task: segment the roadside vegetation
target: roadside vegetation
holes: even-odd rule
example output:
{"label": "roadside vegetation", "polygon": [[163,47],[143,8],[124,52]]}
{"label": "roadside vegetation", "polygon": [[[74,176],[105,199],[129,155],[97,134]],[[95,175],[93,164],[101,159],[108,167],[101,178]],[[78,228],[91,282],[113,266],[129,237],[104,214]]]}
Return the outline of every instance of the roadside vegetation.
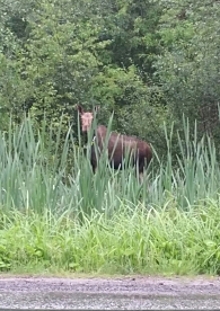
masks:
{"label": "roadside vegetation", "polygon": [[[114,274],[140,273],[157,274],[188,274],[207,273],[216,274],[220,272],[220,222],[219,195],[220,173],[215,148],[208,138],[197,141],[195,125],[195,136],[193,141],[187,140],[189,129],[185,121],[185,140],[179,139],[179,147],[183,153],[174,163],[170,151],[172,147],[172,132],[168,134],[165,127],[168,154],[165,161],[161,163],[154,150],[154,159],[145,175],[143,184],[139,184],[133,168],[123,171],[115,171],[109,168],[105,158],[101,159],[97,173],[93,175],[88,159],[83,153],[83,147],[75,144],[70,129],[62,146],[60,144],[60,132],[49,144],[47,136],[52,134],[42,130],[35,133],[30,119],[25,119],[22,124],[12,129],[10,124],[7,134],[0,132],[0,155],[1,159],[0,192],[1,211],[0,216],[0,267],[2,271],[49,272],[105,273]],[[61,157],[57,156],[56,152],[61,152]],[[71,162],[71,170],[67,169]]]}

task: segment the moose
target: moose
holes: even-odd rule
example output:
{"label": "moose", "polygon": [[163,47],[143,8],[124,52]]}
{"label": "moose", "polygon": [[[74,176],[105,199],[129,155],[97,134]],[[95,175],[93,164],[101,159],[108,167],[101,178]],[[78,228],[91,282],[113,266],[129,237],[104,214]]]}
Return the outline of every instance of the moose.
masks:
{"label": "moose", "polygon": [[[108,135],[106,126],[102,125],[98,125],[94,130],[94,135],[93,142],[98,148],[99,152],[103,152],[106,136],[108,140],[106,144],[107,149],[108,159],[112,168],[121,170],[124,167],[123,164],[127,154],[131,157],[131,162],[132,166],[137,165],[139,175],[140,179],[144,172],[144,168],[148,166],[152,158],[152,151],[150,145],[146,142],[142,140],[135,136],[129,136],[114,132],[110,132],[108,138],[107,135]],[[94,113],[86,111],[84,109],[81,105],[77,105],[76,108],[78,111],[81,121],[81,127],[82,133],[87,134],[88,139],[88,134],[92,126],[94,118]],[[94,146],[91,150],[91,163],[94,174],[96,172],[98,162],[97,155],[95,151]],[[100,106],[95,106],[95,116]]]}

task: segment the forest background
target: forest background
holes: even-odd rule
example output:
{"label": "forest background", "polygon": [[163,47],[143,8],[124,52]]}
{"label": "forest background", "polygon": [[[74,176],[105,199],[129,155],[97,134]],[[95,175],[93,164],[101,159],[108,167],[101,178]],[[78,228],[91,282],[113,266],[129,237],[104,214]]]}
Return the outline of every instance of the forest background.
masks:
{"label": "forest background", "polygon": [[184,135],[183,114],[190,124],[189,137],[193,137],[196,128],[198,140],[207,134],[219,150],[220,142],[219,111],[220,86],[220,1],[212,0],[144,0],[62,0],[20,1],[0,0],[0,130],[8,132],[8,123],[19,124],[26,115],[30,115],[36,130],[42,127],[43,120],[56,134],[59,129],[64,138],[71,124],[73,136],[77,139],[77,113],[74,106],[79,103],[89,110],[95,105],[100,105],[99,122],[105,124],[114,110],[113,128],[119,132],[136,135],[150,142],[161,158],[167,154],[164,125],[170,130],[173,126],[172,151],[178,155],[178,135]]}

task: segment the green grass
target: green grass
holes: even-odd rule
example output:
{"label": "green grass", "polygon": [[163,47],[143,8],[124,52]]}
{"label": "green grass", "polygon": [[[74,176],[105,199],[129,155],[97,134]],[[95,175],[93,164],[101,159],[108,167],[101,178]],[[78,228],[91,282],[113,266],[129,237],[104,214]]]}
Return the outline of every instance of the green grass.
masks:
{"label": "green grass", "polygon": [[47,132],[45,125],[39,133],[34,132],[32,122],[28,118],[22,125],[14,127],[10,125],[7,133],[0,133],[0,232],[0,270],[5,271],[26,271],[57,272],[126,274],[133,273],[162,274],[220,274],[220,218],[219,199],[220,171],[214,146],[209,139],[197,141],[196,126],[193,140],[189,140],[189,126],[185,124],[185,139],[179,138],[180,155],[177,160],[172,157],[172,132],[168,134],[165,127],[167,150],[167,159],[165,163],[161,161],[155,152],[153,161],[145,174],[143,184],[139,183],[132,168],[120,172],[109,169],[105,156],[101,159],[97,173],[93,175],[88,159],[84,156],[81,146],[76,146],[70,129],[64,141],[61,140],[61,131],[54,136],[52,131]]}
{"label": "green grass", "polygon": [[18,271],[24,269],[25,273],[35,271],[39,266],[41,271],[61,273],[67,271],[78,273],[123,274],[186,274],[216,274],[220,272],[220,219],[219,202],[210,202],[206,209],[196,208],[186,212],[179,211],[173,207],[163,207],[163,209],[147,211],[139,206],[130,211],[124,208],[118,210],[110,220],[98,212],[94,212],[81,223],[69,215],[55,216],[51,213],[25,215],[18,212],[10,212],[8,216],[2,216],[1,225],[0,251],[1,257],[0,267],[5,270]]}

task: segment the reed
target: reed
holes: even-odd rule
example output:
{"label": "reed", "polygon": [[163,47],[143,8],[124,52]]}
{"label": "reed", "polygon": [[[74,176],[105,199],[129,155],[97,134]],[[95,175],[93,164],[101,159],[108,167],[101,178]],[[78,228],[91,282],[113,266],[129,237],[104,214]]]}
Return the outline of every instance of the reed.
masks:
{"label": "reed", "polygon": [[[96,174],[93,174],[89,160],[90,156],[90,148],[84,149],[81,142],[79,132],[79,145],[76,145],[70,128],[63,142],[59,131],[54,138],[53,130],[46,131],[46,125],[36,134],[30,119],[25,119],[23,123],[12,129],[11,123],[7,134],[0,132],[0,168],[1,172],[0,179],[0,205],[5,209],[10,209],[42,211],[48,209],[55,212],[68,210],[75,213],[80,212],[90,213],[93,209],[111,215],[122,203],[130,207],[139,205],[148,208],[161,206],[170,201],[178,208],[186,210],[206,199],[217,199],[219,194],[220,176],[220,171],[217,159],[215,146],[208,137],[204,137],[198,142],[197,137],[196,124],[193,141],[189,139],[189,123],[184,122],[185,139],[178,137],[178,142],[180,151],[179,156],[174,158],[172,151],[172,130],[168,134],[165,124],[164,126],[167,148],[167,162],[161,162],[154,149],[154,158],[144,175],[143,183],[139,182],[135,172],[136,168],[129,167],[121,171],[112,169],[109,164],[106,151],[102,153]],[[108,128],[109,134],[113,117],[109,121]],[[92,139],[90,135],[88,145],[92,145]],[[67,163],[72,163],[70,168]]]}
{"label": "reed", "polygon": [[[76,144],[70,128],[63,142],[60,132],[55,134],[44,125],[36,134],[31,119],[25,119],[22,124],[14,127],[10,123],[7,133],[0,132],[0,231],[0,269],[12,271],[38,269],[52,271],[66,271],[112,273],[173,273],[177,274],[202,273],[219,273],[220,252],[219,247],[220,238],[219,233],[220,216],[219,199],[220,172],[215,147],[210,138],[204,137],[198,142],[196,124],[193,139],[189,139],[190,125],[183,120],[185,137],[178,136],[179,153],[178,157],[173,157],[172,146],[173,127],[169,133],[165,124],[164,126],[167,148],[167,160],[162,162],[154,149],[154,158],[144,175],[143,183],[141,185],[135,175],[135,168],[118,171],[110,168],[105,151],[101,157],[96,174],[93,174],[89,160],[89,149],[84,150],[79,134],[79,145]],[[107,126],[110,132],[112,118]],[[89,144],[93,143],[90,135]]]}

